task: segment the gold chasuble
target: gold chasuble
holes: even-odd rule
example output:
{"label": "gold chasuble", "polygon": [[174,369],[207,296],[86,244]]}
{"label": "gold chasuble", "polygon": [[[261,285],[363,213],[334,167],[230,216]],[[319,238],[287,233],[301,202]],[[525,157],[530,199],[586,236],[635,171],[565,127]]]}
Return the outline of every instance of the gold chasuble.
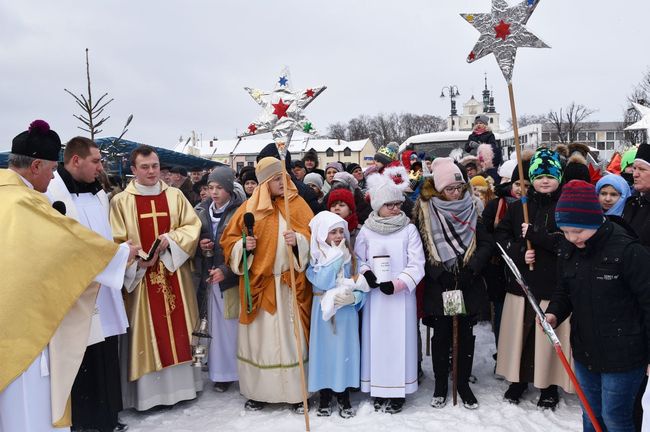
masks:
{"label": "gold chasuble", "polygon": [[0,264],[0,392],[28,368],[49,343],[50,347],[50,361],[52,420],[54,426],[62,427],[71,425],[69,395],[79,366],[84,354],[98,285],[92,280],[105,269],[117,252],[118,245],[107,240],[70,218],[64,216],[52,208],[45,195],[27,187],[19,175],[11,170],[0,169],[0,244],[4,250]]}
{"label": "gold chasuble", "polygon": [[[130,326],[128,330],[129,340],[128,379],[134,381],[149,373],[168,367],[192,361],[191,344],[191,334],[198,317],[198,311],[195,292],[191,278],[189,258],[175,271],[170,271],[160,258],[157,263],[147,269],[143,277],[134,290],[126,295],[126,308]],[[159,234],[166,234],[188,256],[193,256],[198,243],[201,223],[191,205],[179,189],[169,187],[161,181],[161,192],[156,195],[140,194],[133,180],[124,191],[115,196],[111,203],[110,219],[114,240],[118,242],[129,240],[142,246],[143,250],[148,251]]]}

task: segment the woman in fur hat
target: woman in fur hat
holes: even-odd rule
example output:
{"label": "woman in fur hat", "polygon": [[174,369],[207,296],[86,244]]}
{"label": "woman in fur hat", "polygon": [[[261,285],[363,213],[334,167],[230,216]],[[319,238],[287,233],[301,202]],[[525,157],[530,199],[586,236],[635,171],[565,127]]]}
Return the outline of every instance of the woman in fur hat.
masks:
{"label": "woman in fur hat", "polygon": [[432,341],[432,359],[435,378],[435,388],[431,404],[434,408],[442,408],[446,403],[448,390],[449,354],[452,343],[452,317],[445,315],[443,305],[443,291],[461,290],[467,314],[459,316],[458,391],[464,406],[469,409],[478,408],[478,402],[469,385],[474,353],[473,327],[476,322],[476,316],[487,302],[485,287],[481,274],[492,254],[494,246],[491,236],[485,229],[481,221],[474,197],[459,168],[451,158],[436,158],[432,164],[433,177],[425,179],[414,213],[424,245],[426,259],[425,272],[425,287],[423,305],[425,316],[422,322],[434,329]]}

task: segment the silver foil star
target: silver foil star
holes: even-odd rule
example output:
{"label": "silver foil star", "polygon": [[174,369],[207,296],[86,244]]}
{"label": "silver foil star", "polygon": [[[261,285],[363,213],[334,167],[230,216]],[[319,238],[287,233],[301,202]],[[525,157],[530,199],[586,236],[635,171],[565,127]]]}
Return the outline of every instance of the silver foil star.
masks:
{"label": "silver foil star", "polygon": [[270,132],[273,134],[274,139],[290,137],[291,133],[296,130],[311,134],[315,133],[312,124],[304,115],[303,111],[315,98],[325,90],[326,86],[307,88],[303,90],[295,91],[292,88],[289,70],[285,67],[277,78],[274,90],[270,92],[244,87],[250,95],[263,109],[258,118],[247,126],[246,131],[240,136],[247,136]]}
{"label": "silver foil star", "polygon": [[460,14],[464,19],[475,27],[481,34],[480,38],[468,56],[467,61],[471,63],[489,54],[493,53],[502,72],[507,82],[511,81],[513,72],[516,53],[517,48],[523,47],[542,48],[550,47],[524,27],[540,0],[525,0],[513,7],[508,7],[507,0],[492,0],[492,13]]}

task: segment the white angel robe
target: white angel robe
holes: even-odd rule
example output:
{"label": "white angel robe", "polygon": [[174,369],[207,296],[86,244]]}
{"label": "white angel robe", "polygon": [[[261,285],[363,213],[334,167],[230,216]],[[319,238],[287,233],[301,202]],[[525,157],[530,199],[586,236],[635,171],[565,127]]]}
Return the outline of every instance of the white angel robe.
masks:
{"label": "white angel robe", "polygon": [[405,283],[407,290],[387,296],[377,288],[370,291],[363,309],[361,357],[361,391],[370,393],[371,397],[392,398],[404,398],[406,394],[414,393],[418,389],[417,374],[418,346],[417,341],[417,312],[415,288],[424,275],[425,259],[419,234],[415,226],[411,224],[399,231],[389,234],[378,234],[363,226],[355,241],[355,252],[359,261],[360,273],[373,269],[373,256],[390,255],[390,268],[393,280],[398,279]]}

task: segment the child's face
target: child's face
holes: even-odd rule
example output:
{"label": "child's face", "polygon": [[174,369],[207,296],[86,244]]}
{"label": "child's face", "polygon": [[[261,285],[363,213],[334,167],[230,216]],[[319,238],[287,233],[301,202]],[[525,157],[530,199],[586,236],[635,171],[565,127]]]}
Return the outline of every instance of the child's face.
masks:
{"label": "child's face", "polygon": [[486,204],[485,200],[485,196],[483,192],[477,190],[473,190],[473,195],[482,201],[484,205]]}
{"label": "child's face", "polygon": [[585,248],[586,244],[584,243],[595,234],[597,230],[595,229],[587,229],[571,227],[560,227],[566,239],[577,247],[580,248]]}
{"label": "child's face", "polygon": [[615,188],[610,185],[606,185],[601,188],[598,197],[600,204],[604,211],[606,211],[610,209],[617,203],[621,196],[619,192]]}
{"label": "child's face", "polygon": [[208,185],[209,194],[216,206],[220,207],[227,203],[230,198],[230,194],[217,182],[210,182]]}
{"label": "child's face", "polygon": [[341,242],[345,239],[344,230],[344,229],[339,227],[329,231],[327,236],[326,243],[330,245],[331,246],[339,246]]}
{"label": "child's face", "polygon": [[553,177],[547,176],[541,176],[536,178],[533,182],[533,186],[535,190],[539,193],[548,194],[553,192],[557,190],[559,186],[559,181]]}
{"label": "child's face", "polygon": [[[520,199],[522,195],[522,188],[521,181],[519,180],[517,181],[512,183],[511,191],[513,196],[518,199]],[[530,182],[526,180],[524,180],[524,184],[527,190],[530,186]]]}
{"label": "child's face", "polygon": [[385,204],[379,209],[378,214],[381,217],[390,217],[399,215],[401,211],[402,201],[397,201],[395,202],[390,202]]}
{"label": "child's face", "polygon": [[333,203],[332,204],[329,210],[334,213],[340,216],[341,218],[346,219],[351,213],[351,211],[349,207],[345,202],[341,201],[337,201]]}

